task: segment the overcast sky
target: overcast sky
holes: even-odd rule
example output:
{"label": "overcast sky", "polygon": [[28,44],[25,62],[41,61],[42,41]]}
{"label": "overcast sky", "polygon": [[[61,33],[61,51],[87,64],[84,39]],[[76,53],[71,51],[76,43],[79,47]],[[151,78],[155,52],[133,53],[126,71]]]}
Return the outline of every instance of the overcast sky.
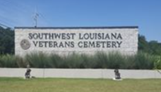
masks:
{"label": "overcast sky", "polygon": [[139,33],[147,38],[148,41],[155,40],[159,42],[161,42],[161,0],[0,0],[0,24],[2,24],[13,28],[16,27],[32,27],[35,25],[34,20],[35,12],[39,15],[37,19],[38,23],[37,25],[40,27],[80,27],[109,26],[139,26]]}

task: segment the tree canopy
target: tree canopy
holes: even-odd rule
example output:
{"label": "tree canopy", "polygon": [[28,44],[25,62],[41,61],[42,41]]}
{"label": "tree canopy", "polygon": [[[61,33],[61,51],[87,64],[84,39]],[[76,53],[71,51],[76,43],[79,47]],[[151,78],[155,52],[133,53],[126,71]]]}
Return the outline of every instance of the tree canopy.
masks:
{"label": "tree canopy", "polygon": [[13,54],[14,52],[14,31],[12,29],[8,28],[4,29],[6,28],[0,27],[0,54]]}
{"label": "tree canopy", "polygon": [[138,50],[141,51],[151,54],[156,55],[161,55],[161,43],[160,43],[156,41],[150,41],[148,42],[145,37],[146,36],[140,35],[139,36],[138,41],[139,39],[138,46]]}

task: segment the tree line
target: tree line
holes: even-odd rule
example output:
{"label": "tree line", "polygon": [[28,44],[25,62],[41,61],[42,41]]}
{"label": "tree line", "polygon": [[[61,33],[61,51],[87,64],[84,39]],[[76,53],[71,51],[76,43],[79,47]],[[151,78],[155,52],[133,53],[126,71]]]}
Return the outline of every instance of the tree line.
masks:
{"label": "tree line", "polygon": [[[0,27],[0,52],[1,56],[3,54],[14,54],[14,30],[10,28],[6,28]],[[138,38],[138,50],[141,51],[142,51],[149,54],[156,55],[161,55],[161,43],[160,43],[156,41],[147,41],[145,36],[141,35],[139,35]]]}
{"label": "tree line", "polygon": [[10,28],[6,28],[0,27],[0,54],[14,54],[14,31]]}
{"label": "tree line", "polygon": [[138,37],[138,50],[141,51],[142,51],[149,54],[156,55],[161,55],[161,43],[157,42],[159,41],[153,41],[155,40],[151,41],[148,42],[145,37],[146,36],[140,35]]}

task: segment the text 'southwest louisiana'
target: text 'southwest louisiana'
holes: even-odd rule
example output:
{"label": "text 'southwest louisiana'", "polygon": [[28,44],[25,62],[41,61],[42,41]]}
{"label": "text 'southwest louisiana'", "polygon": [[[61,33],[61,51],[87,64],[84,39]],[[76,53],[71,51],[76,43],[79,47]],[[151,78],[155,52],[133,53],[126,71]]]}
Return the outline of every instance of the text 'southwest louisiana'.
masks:
{"label": "text 'southwest louisiana'", "polygon": [[[32,42],[35,47],[48,48],[76,48],[74,47],[83,48],[120,48],[122,43],[123,38],[122,37],[121,33],[28,33],[28,37]],[[76,40],[78,41],[73,41]]]}

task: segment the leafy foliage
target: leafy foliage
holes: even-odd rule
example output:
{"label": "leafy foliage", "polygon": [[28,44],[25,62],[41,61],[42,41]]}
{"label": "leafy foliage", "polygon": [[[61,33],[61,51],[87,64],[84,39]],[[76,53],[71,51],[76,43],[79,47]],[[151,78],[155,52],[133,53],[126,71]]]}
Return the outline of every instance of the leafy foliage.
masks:
{"label": "leafy foliage", "polygon": [[0,54],[13,54],[14,52],[14,31],[9,28],[5,29],[1,27],[0,28]]}
{"label": "leafy foliage", "polygon": [[12,67],[10,68],[18,67],[17,64],[15,56],[7,54],[5,55],[0,56],[0,67]]}
{"label": "leafy foliage", "polygon": [[149,41],[151,42],[146,41],[146,40],[145,36],[139,35],[139,39],[138,37],[139,43],[138,44],[139,48],[138,46],[139,51],[141,51],[154,55],[161,55],[161,43],[160,43],[156,41]]}
{"label": "leafy foliage", "polygon": [[126,56],[128,55],[123,55],[117,52],[112,52],[108,54],[107,54],[103,52],[98,52],[94,55],[78,54],[74,53],[70,55],[66,56],[61,56],[54,54],[51,55],[43,53],[32,53],[27,55],[23,58],[17,56],[11,55],[1,55],[0,58],[0,67],[26,67],[29,63],[31,67],[36,68],[103,68],[112,69],[116,68],[123,69],[149,69],[160,68],[161,65],[160,60],[161,62],[161,58],[157,58],[157,62],[156,60],[156,56],[153,56],[149,54],[141,52],[137,52],[139,53],[135,55]]}

